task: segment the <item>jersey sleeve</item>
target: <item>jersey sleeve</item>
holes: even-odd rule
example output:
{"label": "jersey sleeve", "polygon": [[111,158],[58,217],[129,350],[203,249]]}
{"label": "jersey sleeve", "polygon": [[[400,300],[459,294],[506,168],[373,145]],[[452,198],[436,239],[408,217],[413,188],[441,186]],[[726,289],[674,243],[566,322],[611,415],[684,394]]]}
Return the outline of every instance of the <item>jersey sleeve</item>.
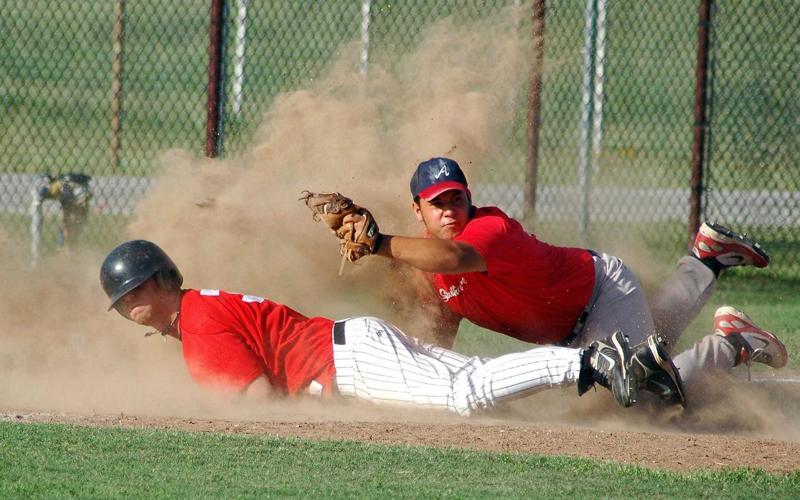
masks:
{"label": "jersey sleeve", "polygon": [[497,264],[504,260],[509,241],[508,237],[511,231],[508,219],[500,216],[488,215],[471,220],[464,230],[455,240],[470,244],[482,256],[490,274],[497,271]]}

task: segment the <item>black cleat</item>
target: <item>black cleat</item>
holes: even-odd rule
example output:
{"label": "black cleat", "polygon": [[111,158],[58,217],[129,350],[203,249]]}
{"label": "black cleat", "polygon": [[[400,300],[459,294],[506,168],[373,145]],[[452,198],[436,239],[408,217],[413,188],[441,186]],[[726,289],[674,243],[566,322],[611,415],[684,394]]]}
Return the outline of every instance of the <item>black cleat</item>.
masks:
{"label": "black cleat", "polygon": [[637,392],[637,386],[629,369],[631,355],[628,338],[618,331],[602,341],[594,341],[583,353],[581,370],[577,384],[579,396],[584,394],[596,383],[610,390],[618,404],[627,408],[636,402]]}
{"label": "black cleat", "polygon": [[664,340],[660,337],[651,334],[642,345],[641,343],[637,348],[631,359],[630,370],[636,386],[640,389],[644,389],[657,395],[665,404],[680,404],[685,407],[686,403],[685,394],[679,372],[664,348]]}

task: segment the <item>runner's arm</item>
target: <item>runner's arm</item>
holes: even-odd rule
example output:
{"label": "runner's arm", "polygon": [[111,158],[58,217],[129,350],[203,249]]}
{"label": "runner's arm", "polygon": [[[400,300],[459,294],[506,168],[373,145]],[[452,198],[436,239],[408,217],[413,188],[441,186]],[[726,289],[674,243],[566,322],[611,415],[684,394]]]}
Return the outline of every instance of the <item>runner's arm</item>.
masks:
{"label": "runner's arm", "polygon": [[248,400],[257,401],[265,401],[269,399],[272,391],[272,388],[266,376],[262,375],[257,378],[252,382],[242,391],[242,395]]}
{"label": "runner's arm", "polygon": [[450,349],[454,343],[462,317],[455,313],[442,301],[437,292],[431,274],[416,270],[414,274],[414,281],[420,309],[430,325],[428,340],[438,346]]}
{"label": "runner's arm", "polygon": [[460,325],[461,317],[443,308],[442,313],[436,320],[432,333],[435,345],[449,349],[452,348]]}

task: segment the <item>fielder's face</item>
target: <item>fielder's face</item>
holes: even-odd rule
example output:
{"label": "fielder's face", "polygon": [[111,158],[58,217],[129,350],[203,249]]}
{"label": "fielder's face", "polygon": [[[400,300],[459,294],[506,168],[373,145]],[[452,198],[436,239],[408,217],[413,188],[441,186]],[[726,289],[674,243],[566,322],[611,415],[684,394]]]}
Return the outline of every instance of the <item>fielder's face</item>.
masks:
{"label": "fielder's face", "polygon": [[443,192],[431,200],[419,199],[419,203],[414,203],[413,208],[417,217],[425,226],[430,235],[442,239],[453,239],[461,233],[469,220],[470,202],[468,195],[464,191],[455,189]]}

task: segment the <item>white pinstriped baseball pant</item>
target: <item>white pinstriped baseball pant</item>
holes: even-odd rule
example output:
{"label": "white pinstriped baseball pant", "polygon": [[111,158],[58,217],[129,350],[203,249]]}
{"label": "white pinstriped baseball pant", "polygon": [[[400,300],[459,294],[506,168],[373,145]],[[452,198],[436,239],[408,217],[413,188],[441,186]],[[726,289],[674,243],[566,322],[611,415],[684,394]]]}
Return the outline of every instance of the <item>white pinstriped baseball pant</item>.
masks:
{"label": "white pinstriped baseball pant", "polygon": [[499,403],[525,396],[546,388],[575,383],[580,371],[581,349],[547,346],[493,358],[468,357],[443,348],[424,343],[406,335],[395,326],[379,318],[371,317],[356,317],[337,322],[334,327],[333,344],[337,388],[341,395],[368,400],[376,403],[403,404],[449,410],[465,416],[474,412],[492,409]]}

